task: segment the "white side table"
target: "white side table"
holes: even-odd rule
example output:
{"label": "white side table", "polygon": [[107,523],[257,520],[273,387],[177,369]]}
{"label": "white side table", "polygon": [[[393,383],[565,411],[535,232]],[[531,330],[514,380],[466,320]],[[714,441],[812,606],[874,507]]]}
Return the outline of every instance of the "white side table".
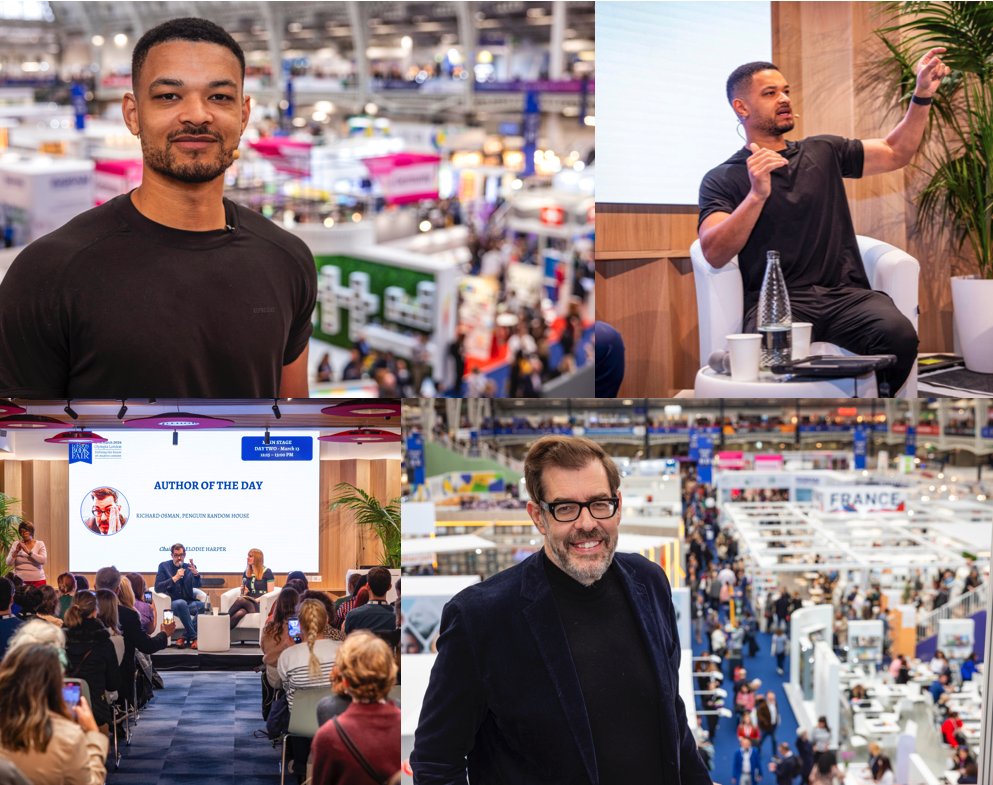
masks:
{"label": "white side table", "polygon": [[226,615],[216,615],[200,614],[197,622],[198,632],[198,652],[226,652],[231,648],[230,637],[230,617]]}
{"label": "white side table", "polygon": [[877,397],[877,387],[874,371],[858,377],[796,381],[776,379],[770,373],[765,380],[760,374],[759,380],[754,382],[735,381],[728,375],[718,374],[708,366],[698,371],[694,386],[695,398],[811,398]]}

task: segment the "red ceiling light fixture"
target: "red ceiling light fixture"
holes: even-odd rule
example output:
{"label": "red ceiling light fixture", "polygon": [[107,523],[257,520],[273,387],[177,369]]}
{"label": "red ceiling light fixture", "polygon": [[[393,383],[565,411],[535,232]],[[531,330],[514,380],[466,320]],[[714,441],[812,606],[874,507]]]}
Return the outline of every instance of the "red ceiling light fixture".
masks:
{"label": "red ceiling light fixture", "polygon": [[47,438],[43,441],[50,443],[63,444],[89,444],[107,442],[107,439],[91,431],[80,428],[60,433],[53,437]]}
{"label": "red ceiling light fixture", "polygon": [[22,414],[14,414],[0,418],[0,429],[6,430],[55,429],[63,429],[71,425],[52,417],[40,415]]}
{"label": "red ceiling light fixture", "polygon": [[400,415],[401,407],[399,401],[389,400],[367,400],[363,401],[350,401],[337,404],[321,409],[322,413],[329,416],[348,417],[367,419],[382,419],[387,420]]}
{"label": "red ceiling light fixture", "polygon": [[211,417],[193,413],[183,412],[168,412],[162,414],[131,419],[124,421],[125,426],[147,429],[180,430],[191,430],[207,428],[221,428],[234,424],[233,420],[225,418]]}
{"label": "red ceiling light fixture", "polygon": [[399,442],[401,438],[400,434],[392,431],[370,428],[359,428],[352,430],[343,431],[332,434],[325,434],[318,437],[319,441],[338,443],[354,444]]}
{"label": "red ceiling light fixture", "polygon": [[7,415],[22,414],[26,412],[26,409],[11,401],[4,399],[0,399],[0,415]]}

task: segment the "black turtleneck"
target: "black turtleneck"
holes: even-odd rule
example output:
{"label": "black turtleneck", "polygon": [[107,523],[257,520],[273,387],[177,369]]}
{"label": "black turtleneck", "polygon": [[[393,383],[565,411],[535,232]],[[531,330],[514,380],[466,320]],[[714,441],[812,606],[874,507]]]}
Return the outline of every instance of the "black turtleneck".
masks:
{"label": "black turtleneck", "polygon": [[640,627],[625,591],[616,564],[612,564],[602,578],[591,586],[584,586],[556,567],[543,552],[543,563],[566,634],[584,698],[591,727],[600,785],[628,785],[633,782],[666,783],[662,757],[662,736],[657,678]]}

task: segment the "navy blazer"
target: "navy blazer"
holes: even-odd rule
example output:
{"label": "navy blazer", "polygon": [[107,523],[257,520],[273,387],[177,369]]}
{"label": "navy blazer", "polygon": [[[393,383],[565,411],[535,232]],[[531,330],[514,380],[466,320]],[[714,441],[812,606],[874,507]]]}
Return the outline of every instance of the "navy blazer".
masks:
{"label": "navy blazer", "polygon": [[[446,785],[469,782],[478,785],[599,785],[592,735],[581,686],[539,552],[525,561],[457,594],[443,609],[437,657],[424,699],[411,757],[415,785]],[[617,641],[617,656],[622,659],[626,646],[646,646],[656,667],[662,747],[669,774],[662,785],[711,785],[711,779],[698,754],[678,691],[679,642],[670,588],[662,568],[638,555],[616,553],[613,559],[643,634],[639,641]]]}

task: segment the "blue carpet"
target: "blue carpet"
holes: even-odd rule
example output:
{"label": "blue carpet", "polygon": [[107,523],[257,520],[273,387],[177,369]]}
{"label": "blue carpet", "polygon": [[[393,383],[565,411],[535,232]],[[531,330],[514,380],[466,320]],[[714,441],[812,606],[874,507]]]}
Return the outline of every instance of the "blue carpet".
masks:
{"label": "blue carpet", "polygon": [[[788,679],[790,659],[786,658],[783,677],[776,674],[776,659],[770,654],[771,634],[757,633],[759,649],[755,657],[745,657],[744,662],[749,680],[760,678],[762,695],[771,690],[776,694],[776,701],[782,718],[776,737],[777,742],[788,741],[796,755],[795,742],[798,724],[781,685]],[[715,737],[712,741],[715,751],[712,777],[715,783],[730,785],[734,754],[738,747],[736,718],[721,718],[717,727]],[[761,768],[763,775],[762,782],[768,785],[775,783],[774,776],[767,769],[772,756],[770,741],[766,740],[760,752]],[[733,684],[727,679],[728,697],[725,705],[733,711]],[[693,650],[695,657],[710,647],[706,644],[697,644],[694,639]],[[697,709],[701,708],[698,700]]]}
{"label": "blue carpet", "polygon": [[109,773],[107,785],[235,785],[276,785],[279,781],[280,747],[273,748],[267,739],[253,737],[254,730],[263,729],[260,676],[252,672],[197,672],[162,672],[165,686],[142,711],[139,723],[134,726],[131,745],[126,747],[120,739],[122,754],[120,768]]}

